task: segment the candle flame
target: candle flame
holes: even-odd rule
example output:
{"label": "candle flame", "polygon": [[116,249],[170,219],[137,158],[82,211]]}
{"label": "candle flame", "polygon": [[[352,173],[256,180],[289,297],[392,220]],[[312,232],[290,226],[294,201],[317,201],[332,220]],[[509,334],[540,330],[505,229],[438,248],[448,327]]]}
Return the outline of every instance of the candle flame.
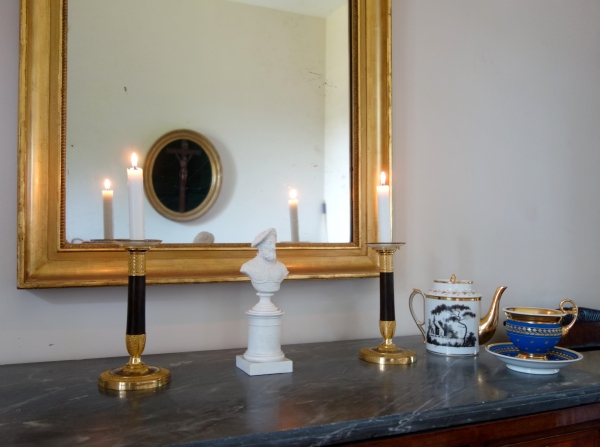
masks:
{"label": "candle flame", "polygon": [[295,189],[291,189],[289,195],[291,199],[296,199],[297,195],[297,191]]}
{"label": "candle flame", "polygon": [[133,169],[137,169],[138,158],[136,154],[134,152],[131,157],[132,167]]}
{"label": "candle flame", "polygon": [[386,176],[385,172],[382,171],[380,177],[382,187],[384,184],[385,186],[386,180]]}
{"label": "candle flame", "polygon": [[109,179],[106,179],[104,182],[105,189],[108,190],[110,189],[111,184]]}

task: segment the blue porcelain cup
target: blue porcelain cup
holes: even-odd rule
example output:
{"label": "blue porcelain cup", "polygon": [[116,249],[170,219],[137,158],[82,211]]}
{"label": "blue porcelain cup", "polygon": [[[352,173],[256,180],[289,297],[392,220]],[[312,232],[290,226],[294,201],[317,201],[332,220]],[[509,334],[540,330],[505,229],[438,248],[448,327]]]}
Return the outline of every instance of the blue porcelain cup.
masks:
{"label": "blue porcelain cup", "polygon": [[[559,306],[560,310],[537,308],[513,307],[503,309],[507,318],[505,323],[507,335],[511,341],[519,350],[519,358],[545,360],[547,352],[556,346],[562,337],[567,334],[577,319],[578,309],[577,305],[570,299],[564,299]],[[574,315],[572,321],[566,326],[562,326],[562,318],[568,314]],[[564,309],[564,303],[571,303],[572,309]]]}

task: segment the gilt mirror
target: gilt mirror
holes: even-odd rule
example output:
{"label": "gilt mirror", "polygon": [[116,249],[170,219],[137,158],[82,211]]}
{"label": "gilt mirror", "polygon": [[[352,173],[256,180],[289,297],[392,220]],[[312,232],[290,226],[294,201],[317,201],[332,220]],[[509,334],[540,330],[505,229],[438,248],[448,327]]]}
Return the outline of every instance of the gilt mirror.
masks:
{"label": "gilt mirror", "polygon": [[[379,171],[389,171],[391,150],[390,119],[390,0],[175,0],[171,2],[147,0],[22,0],[21,29],[19,174],[19,287],[54,287],[126,284],[126,255],[113,246],[87,242],[102,236],[102,184],[109,177],[114,189],[115,238],[127,237],[126,167],[131,151],[139,152],[145,168],[146,237],[164,240],[148,257],[148,283],[244,281],[238,267],[254,254],[248,243],[259,232],[272,225],[283,235],[278,254],[290,271],[289,279],[377,276],[376,258],[367,250],[366,243],[377,240],[375,189]],[[166,153],[192,149],[203,153],[216,169],[203,179],[207,194],[191,206],[175,171],[170,187],[181,194],[161,201],[151,174],[161,169]],[[290,191],[297,190],[296,209],[300,229],[298,241],[292,238]],[[158,147],[161,136],[183,127],[203,139],[180,136]],[[195,243],[195,234],[214,233],[214,244]]]}

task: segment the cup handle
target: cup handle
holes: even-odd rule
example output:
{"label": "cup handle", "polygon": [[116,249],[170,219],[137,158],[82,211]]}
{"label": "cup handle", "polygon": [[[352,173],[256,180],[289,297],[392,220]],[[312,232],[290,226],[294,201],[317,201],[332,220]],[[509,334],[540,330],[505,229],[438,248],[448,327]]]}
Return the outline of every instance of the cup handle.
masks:
{"label": "cup handle", "polygon": [[[570,324],[562,327],[562,334],[563,336],[567,334],[576,321],[578,316],[578,307],[571,299],[567,298],[567,299],[562,300],[559,305],[560,310],[565,313],[574,315],[573,316],[573,318]],[[574,307],[570,310],[566,310],[562,307],[566,303],[569,303]]]}
{"label": "cup handle", "polygon": [[[409,306],[410,312],[414,320],[422,334],[424,339],[424,344],[426,341],[426,335],[424,330],[423,327],[425,323],[425,298],[421,291],[417,289],[413,289],[413,291],[409,298]],[[424,302],[424,317],[422,322],[419,321],[415,315],[413,307],[413,299],[416,294],[422,295]]]}

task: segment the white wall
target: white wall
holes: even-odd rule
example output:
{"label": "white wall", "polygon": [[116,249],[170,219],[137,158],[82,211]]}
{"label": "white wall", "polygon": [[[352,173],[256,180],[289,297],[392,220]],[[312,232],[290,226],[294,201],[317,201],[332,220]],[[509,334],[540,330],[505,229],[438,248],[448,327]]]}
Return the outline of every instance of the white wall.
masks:
{"label": "white wall", "polygon": [[507,285],[503,305],[556,306],[562,298],[570,297],[581,305],[600,308],[600,301],[595,293],[600,272],[600,123],[600,3],[596,0],[394,0],[393,5],[395,235],[407,241],[406,249],[396,258],[399,265],[396,277],[403,296],[413,287],[428,288],[432,278],[452,275],[474,280],[478,290],[490,296],[496,286]]}
{"label": "white wall", "polygon": [[[398,334],[417,333],[405,307],[411,287],[428,288],[433,277],[447,277],[452,273],[475,280],[476,288],[485,293],[484,306],[497,285],[509,286],[502,303],[553,306],[568,295],[582,305],[600,307],[594,294],[599,273],[600,178],[597,174],[600,100],[596,76],[599,71],[600,13],[596,0],[546,0],[455,0],[451,2],[427,0],[394,0],[394,212],[396,237],[408,243],[395,257],[396,298]],[[4,0],[0,5],[0,142],[2,152],[0,202],[0,342],[0,363],[124,355],[125,288],[95,288],[15,291],[17,75],[18,43],[18,0]],[[148,288],[148,353],[225,348],[245,345],[245,311],[256,301],[249,284],[207,284]],[[283,343],[377,337],[378,292],[376,279],[284,283],[275,301],[284,309]]]}

